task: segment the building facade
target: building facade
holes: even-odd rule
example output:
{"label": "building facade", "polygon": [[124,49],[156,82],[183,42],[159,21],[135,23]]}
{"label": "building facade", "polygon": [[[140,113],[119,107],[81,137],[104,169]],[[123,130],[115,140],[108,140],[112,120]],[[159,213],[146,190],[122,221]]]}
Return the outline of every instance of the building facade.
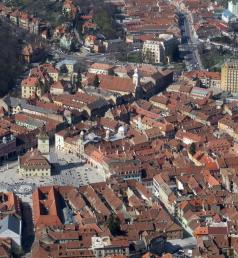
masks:
{"label": "building facade", "polygon": [[238,62],[236,61],[227,61],[223,66],[221,70],[221,86],[222,90],[227,91],[234,93],[236,93],[238,90]]}
{"label": "building facade", "polygon": [[238,1],[236,0],[232,0],[228,2],[228,10],[233,14],[236,16],[238,16]]}
{"label": "building facade", "polygon": [[109,255],[114,256],[128,256],[129,254],[129,245],[127,241],[113,241],[107,236],[103,237],[92,237],[92,249],[95,255],[95,257],[105,257]]}
{"label": "building facade", "polygon": [[38,139],[38,149],[42,155],[46,157],[49,161],[50,146],[49,137],[45,131],[43,130],[42,130],[37,137]]}
{"label": "building facade", "polygon": [[29,176],[39,176],[37,177],[51,176],[51,166],[48,160],[36,149],[35,150],[31,150],[29,151],[24,155],[20,157],[19,156],[18,167],[19,175],[28,177]]}
{"label": "building facade", "polygon": [[16,138],[11,132],[7,130],[1,129],[0,132],[0,161],[3,160],[7,159],[16,155],[17,151],[16,144]]}
{"label": "building facade", "polygon": [[21,84],[22,94],[22,98],[27,98],[25,99],[34,98],[35,96],[42,97],[45,92],[43,88],[38,79],[39,78],[33,77],[29,77],[25,79],[24,79]]}
{"label": "building facade", "polygon": [[161,41],[158,41],[146,40],[143,45],[143,51],[142,49],[143,57],[144,61],[150,63],[159,63],[164,62],[165,54],[165,50]]}

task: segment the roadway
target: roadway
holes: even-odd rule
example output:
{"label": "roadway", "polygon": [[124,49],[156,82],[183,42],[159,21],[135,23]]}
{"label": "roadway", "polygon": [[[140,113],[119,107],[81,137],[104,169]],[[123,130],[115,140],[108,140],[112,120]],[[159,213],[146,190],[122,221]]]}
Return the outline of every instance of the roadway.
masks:
{"label": "roadway", "polygon": [[190,70],[198,69],[203,70],[204,68],[202,64],[200,56],[198,50],[199,43],[198,39],[194,37],[191,20],[190,22],[188,15],[189,14],[183,13],[182,14],[184,18],[183,20],[184,22],[182,28],[183,36],[187,38],[187,43],[183,44],[183,48],[186,49],[187,49],[192,53],[186,56],[185,58],[186,60],[185,61],[187,69]]}
{"label": "roadway", "polygon": [[114,57],[112,53],[91,53],[87,51],[84,47],[81,48],[81,52],[71,53],[73,52],[69,53],[64,52],[60,49],[55,46],[51,48],[52,49],[48,52],[57,60],[61,60],[65,59],[74,60],[82,64],[98,62],[104,63],[105,62],[112,62],[116,63],[115,57]]}
{"label": "roadway", "polygon": [[201,70],[203,69],[203,67],[198,50],[198,47],[199,43],[198,39],[194,37],[193,31],[192,28],[192,24],[189,20],[188,16],[186,13],[184,21],[186,30],[190,40],[189,41],[189,45],[193,48],[193,52],[195,57],[195,59]]}

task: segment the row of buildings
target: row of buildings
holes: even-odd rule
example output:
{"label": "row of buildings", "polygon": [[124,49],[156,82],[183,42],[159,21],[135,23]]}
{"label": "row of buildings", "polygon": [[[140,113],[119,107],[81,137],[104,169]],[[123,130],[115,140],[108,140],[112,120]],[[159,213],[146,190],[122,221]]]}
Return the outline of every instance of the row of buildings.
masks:
{"label": "row of buildings", "polygon": [[168,63],[174,59],[174,54],[181,40],[181,32],[179,26],[179,19],[176,9],[172,3],[164,1],[142,1],[135,4],[133,1],[127,0],[120,7],[122,14],[121,25],[125,33],[127,44],[139,47],[141,49],[144,62],[153,63]]}
{"label": "row of buildings", "polygon": [[[64,61],[55,65],[49,64],[41,64],[30,71],[29,76],[22,81],[22,98],[15,98],[7,96],[1,100],[1,155],[2,159],[27,152],[19,157],[19,172],[22,176],[35,177],[49,177],[51,173],[49,146],[53,141],[57,152],[74,154],[92,166],[98,168],[106,182],[82,186],[78,188],[68,186],[48,186],[38,188],[33,194],[33,218],[36,240],[32,248],[32,257],[95,257],[111,255],[121,255],[128,256],[137,252],[145,253],[149,252],[164,255],[166,239],[182,239],[184,229],[197,239],[197,246],[192,252],[197,258],[207,255],[237,254],[236,196],[237,192],[237,101],[234,97],[228,101],[214,97],[213,88],[223,88],[223,74],[204,71],[193,71],[185,73],[174,82],[172,71],[159,69],[151,65],[115,65],[95,63],[89,66],[86,72],[78,74],[76,63]],[[116,220],[118,226],[116,232],[108,225],[110,220]],[[19,234],[14,237],[11,233],[11,237],[19,246]],[[227,73],[232,79],[236,78],[231,71]],[[175,217],[180,224],[173,222]],[[75,80],[81,76],[81,81]]]}
{"label": "row of buildings", "polygon": [[184,72],[183,75],[185,77],[193,80],[201,86],[203,87],[221,89],[222,91],[229,92],[235,94],[238,92],[238,64],[237,60],[233,59],[229,59],[231,60],[226,61],[221,68],[221,72],[196,71]]}
{"label": "row of buildings", "polygon": [[192,24],[192,30],[193,36],[197,38],[202,41],[207,41],[205,40],[223,36],[225,35],[228,36],[232,36],[232,31],[230,28],[229,24],[226,19],[222,19],[224,15],[222,15],[225,8],[224,6],[217,2],[213,2],[209,1],[206,2],[198,0],[194,1],[188,0],[183,1],[178,0],[173,2],[182,12],[186,12],[189,18],[189,23]]}
{"label": "row of buildings", "polygon": [[[32,257],[58,257],[60,254],[64,257],[107,257],[112,256],[127,257],[133,254],[139,253],[142,255],[148,251],[152,251],[157,250],[158,254],[164,253],[164,246],[166,239],[174,239],[183,235],[183,231],[181,227],[175,223],[167,212],[159,205],[152,205],[152,195],[142,184],[134,180],[123,182],[113,180],[106,183],[97,183],[80,187],[79,189],[69,186],[51,186],[38,188],[33,194],[33,218],[36,236],[36,240],[32,250]],[[116,232],[112,230],[112,227],[108,224],[111,219],[117,219],[119,227]],[[162,217],[164,222],[161,222]]]}

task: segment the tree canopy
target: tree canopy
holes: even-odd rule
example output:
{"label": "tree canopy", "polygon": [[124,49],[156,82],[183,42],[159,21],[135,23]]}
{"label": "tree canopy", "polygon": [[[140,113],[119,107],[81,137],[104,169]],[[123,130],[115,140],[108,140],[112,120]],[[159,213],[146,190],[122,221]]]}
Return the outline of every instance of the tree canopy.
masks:
{"label": "tree canopy", "polygon": [[58,1],[40,0],[10,0],[12,1],[8,1],[10,6],[13,6],[21,9],[22,10],[34,15],[35,16],[41,19],[50,23],[52,27],[55,27],[65,22],[69,21],[68,17],[64,16],[62,12],[62,1]]}
{"label": "tree canopy", "polygon": [[108,38],[114,38],[116,35],[115,26],[113,18],[110,16],[109,12],[108,12],[104,9],[99,9],[96,14],[95,17],[95,21],[97,25],[98,25],[102,33]]}
{"label": "tree canopy", "polygon": [[191,155],[194,155],[196,152],[196,147],[195,143],[192,143],[189,148],[189,151]]}
{"label": "tree canopy", "polygon": [[19,60],[20,44],[18,39],[12,31],[10,26],[2,22],[0,24],[0,80],[0,95],[1,97],[7,93],[12,88],[15,83],[17,78],[21,72],[22,68],[21,64]]}
{"label": "tree canopy", "polygon": [[117,217],[113,214],[112,213],[109,217],[108,222],[108,226],[110,231],[113,236],[119,235],[121,234],[120,221],[118,217]]}
{"label": "tree canopy", "polygon": [[95,88],[98,88],[100,84],[100,81],[98,75],[96,75],[94,80],[93,84]]}

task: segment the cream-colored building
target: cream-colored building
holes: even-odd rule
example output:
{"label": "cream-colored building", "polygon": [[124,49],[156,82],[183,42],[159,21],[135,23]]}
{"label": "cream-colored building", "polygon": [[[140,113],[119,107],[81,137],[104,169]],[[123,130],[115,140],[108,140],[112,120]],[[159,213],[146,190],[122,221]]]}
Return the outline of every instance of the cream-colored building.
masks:
{"label": "cream-colored building", "polygon": [[22,81],[21,86],[22,94],[22,98],[26,98],[27,99],[35,97],[37,95],[38,97],[42,97],[44,93],[44,90],[41,84],[40,83],[38,78],[30,76]]}
{"label": "cream-colored building", "polygon": [[60,95],[64,93],[65,89],[64,90],[64,86],[62,82],[63,81],[57,81],[53,83],[50,88],[50,93],[54,95]]}
{"label": "cream-colored building", "polygon": [[45,131],[44,129],[38,134],[37,139],[38,137],[38,149],[42,155],[46,157],[49,161],[50,146],[49,137]]}
{"label": "cream-colored building", "polygon": [[23,176],[37,176],[42,177],[47,176],[51,176],[51,165],[49,161],[50,146],[49,141],[49,137],[46,132],[44,127],[43,127],[38,136],[38,149],[32,150],[34,149],[32,149],[18,159],[18,170],[20,175]]}
{"label": "cream-colored building", "polygon": [[84,138],[84,133],[82,130],[79,135],[70,136],[65,130],[64,130],[55,134],[55,149],[58,150],[62,151],[66,153],[72,153],[76,155],[78,155],[82,157],[84,154],[84,143],[85,145]]}
{"label": "cream-colored building", "polygon": [[[63,79],[64,81],[68,81],[75,82],[77,80],[78,72],[78,65],[77,61],[73,60],[67,60],[69,59],[59,62],[56,66],[56,70],[57,68],[60,72],[61,71],[60,75],[58,79],[60,80]],[[67,71],[66,72],[62,72],[62,68],[66,68]]]}
{"label": "cream-colored building", "polygon": [[95,236],[91,238],[92,245],[92,249],[96,258],[109,256],[110,257],[115,256],[119,257],[120,256],[128,257],[129,255],[129,243],[126,241],[123,242],[118,244],[115,241],[113,244],[109,236],[99,237]]}
{"label": "cream-colored building", "polygon": [[59,80],[59,70],[54,67],[53,65],[49,64],[45,64],[41,67],[45,68],[45,69],[53,81],[55,82]]}
{"label": "cream-colored building", "polygon": [[162,33],[156,39],[152,40],[146,40],[143,45],[143,50],[142,50],[144,61],[151,63],[156,63],[171,62],[171,59],[175,58],[174,57],[174,53],[176,50],[178,46],[179,42],[172,34]]}
{"label": "cream-colored building", "polygon": [[238,1],[236,0],[232,0],[228,1],[228,10],[233,14],[236,16],[238,16]]}
{"label": "cream-colored building", "polygon": [[111,64],[98,63],[94,63],[89,67],[88,71],[89,73],[98,74],[108,75],[109,73],[113,71],[114,66],[110,65]]}
{"label": "cream-colored building", "polygon": [[230,118],[226,117],[222,118],[224,119],[219,120],[218,125],[219,130],[229,135],[235,139],[236,141],[238,140],[238,136],[237,123]]}
{"label": "cream-colored building", "polygon": [[143,45],[143,51],[142,49],[143,58],[145,62],[154,63],[159,63],[164,62],[164,60],[165,50],[161,41],[159,40],[146,40]]}
{"label": "cream-colored building", "polygon": [[221,89],[225,91],[228,91],[233,93],[237,93],[238,91],[238,60],[231,60],[233,61],[229,61],[224,64],[221,70]]}
{"label": "cream-colored building", "polygon": [[19,156],[18,165],[18,170],[20,175],[23,176],[37,176],[42,177],[47,176],[51,176],[51,166],[49,162],[46,157],[43,156],[38,149],[34,149],[36,150],[31,150],[29,151],[24,155],[20,157]]}

